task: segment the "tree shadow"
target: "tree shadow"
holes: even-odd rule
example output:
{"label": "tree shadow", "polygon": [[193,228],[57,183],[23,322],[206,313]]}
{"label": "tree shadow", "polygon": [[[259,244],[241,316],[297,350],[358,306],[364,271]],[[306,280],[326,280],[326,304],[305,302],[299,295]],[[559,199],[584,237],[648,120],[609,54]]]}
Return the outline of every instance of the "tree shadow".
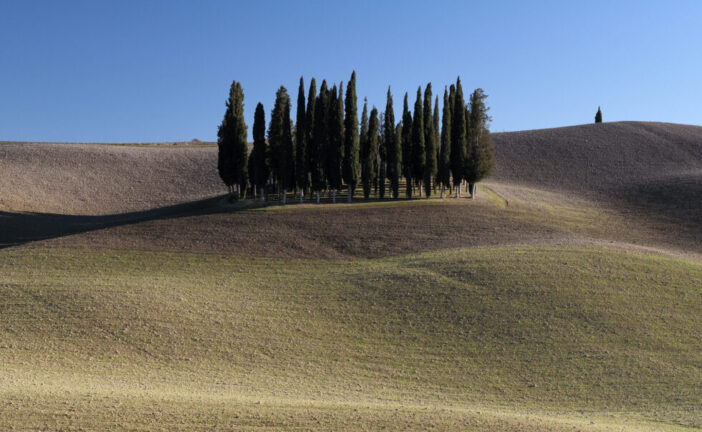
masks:
{"label": "tree shadow", "polygon": [[30,242],[44,240],[124,225],[154,220],[172,219],[196,215],[210,214],[243,210],[247,206],[237,205],[222,205],[225,196],[220,196],[201,200],[141,211],[107,215],[73,215],[49,213],[23,212],[10,212],[0,211],[0,249],[25,244]]}

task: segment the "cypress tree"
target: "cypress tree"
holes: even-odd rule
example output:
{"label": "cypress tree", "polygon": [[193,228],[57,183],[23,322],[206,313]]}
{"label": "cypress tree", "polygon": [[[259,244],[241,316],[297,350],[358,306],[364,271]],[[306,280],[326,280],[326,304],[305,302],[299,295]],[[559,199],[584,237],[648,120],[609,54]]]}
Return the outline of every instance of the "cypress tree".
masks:
{"label": "cypress tree", "polygon": [[276,93],[276,99],[271,114],[268,131],[269,149],[269,164],[272,178],[280,192],[283,169],[282,165],[284,155],[283,142],[283,134],[284,124],[283,120],[285,111],[285,107],[289,102],[289,97],[286,88],[281,86]]}
{"label": "cypress tree", "polygon": [[598,109],[597,112],[595,116],[595,123],[602,123],[602,113],[600,108],[598,105]]}
{"label": "cypress tree", "polygon": [[269,177],[269,170],[267,160],[268,150],[265,135],[265,114],[263,105],[258,102],[255,113],[253,128],[253,137],[254,141],[250,159],[249,171],[251,178],[252,189],[254,187],[254,198],[256,194],[255,188],[258,188],[261,195],[261,199],[265,201],[265,187]]}
{"label": "cypress tree", "polygon": [[402,127],[401,147],[402,151],[402,173],[406,181],[406,196],[409,200],[412,196],[412,136],[412,116],[408,107],[408,94],[405,93],[403,106]]}
{"label": "cypress tree", "polygon": [[244,197],[248,178],[247,170],[248,166],[247,127],[244,119],[243,96],[243,90],[239,82],[233,81],[230,90],[229,97],[226,103],[226,108],[224,118],[218,129],[218,171],[221,179],[228,187],[231,199],[233,198],[235,184],[240,190],[240,197]]}
{"label": "cypress tree", "polygon": [[377,170],[378,144],[378,136],[379,126],[377,109],[374,106],[371,111],[366,140],[367,152],[364,162],[363,172],[368,176],[364,181],[364,195],[367,199],[370,194],[371,187],[375,183]]}
{"label": "cypress tree", "polygon": [[475,184],[490,174],[494,165],[494,150],[488,126],[490,118],[487,113],[489,109],[485,102],[487,96],[482,89],[478,88],[470,95],[469,126],[469,131],[468,136],[469,144],[469,151],[466,166],[466,180],[470,186],[471,196],[475,199]]}
{"label": "cypress tree", "polygon": [[307,100],[307,107],[305,119],[306,133],[306,173],[308,189],[311,185],[311,169],[313,157],[315,153],[314,143],[315,115],[315,110],[317,97],[316,90],[316,82],[314,78],[312,78],[310,84]]}
{"label": "cypress tree", "polygon": [[286,203],[286,191],[290,188],[294,186],[294,149],[292,140],[292,136],[290,114],[290,99],[285,87],[281,86],[277,92],[275,104],[271,116],[271,120],[268,131],[270,163],[271,173],[277,184],[280,192],[282,189],[282,194],[283,203]]}
{"label": "cypress tree", "polygon": [[400,164],[401,160],[400,149],[397,143],[401,140],[396,134],[394,114],[393,99],[390,87],[388,87],[386,105],[384,119],[384,136],[387,164],[387,177],[389,178],[391,191],[393,198],[397,199],[399,195],[399,178],[401,169]]}
{"label": "cypress tree", "polygon": [[425,132],[423,119],[424,115],[422,107],[422,94],[420,85],[417,91],[417,96],[414,108],[412,135],[412,178],[419,187],[419,195],[421,198],[422,192],[422,183],[424,176],[424,172],[426,164],[425,145]]}
{"label": "cypress tree", "polygon": [[433,125],[434,133],[435,153],[436,169],[434,174],[433,191],[435,193],[436,186],[439,182],[435,179],[438,173],[438,167],[440,155],[440,121],[439,108],[438,95],[435,95],[435,101],[433,115]]}
{"label": "cypress tree", "polygon": [[292,125],[290,116],[291,106],[289,96],[283,108],[283,122],[281,149],[280,168],[281,168],[280,177],[280,183],[283,190],[283,204],[286,204],[286,191],[294,189],[295,183],[295,150],[292,135]]}
{"label": "cypress tree", "polygon": [[402,154],[403,138],[403,129],[401,121],[396,124],[395,130],[395,134],[394,134],[397,159],[396,165],[397,173],[397,195],[394,190],[393,193],[394,198],[399,198],[399,183],[401,176],[403,164]]}
{"label": "cypress tree", "polygon": [[443,198],[445,189],[450,183],[450,160],[451,138],[451,105],[447,89],[445,88],[443,100],[443,114],[441,132],[441,138],[440,155],[438,161],[437,181],[441,184],[441,197]]}
{"label": "cypress tree", "polygon": [[436,176],[437,168],[436,151],[437,143],[435,142],[436,136],[434,132],[434,124],[432,112],[432,88],[431,83],[428,83],[425,89],[424,98],[424,113],[423,117],[424,122],[425,142],[425,159],[424,178],[423,178],[426,196],[431,197],[432,179]]}
{"label": "cypress tree", "polygon": [[453,103],[452,124],[451,138],[450,163],[451,172],[454,186],[456,189],[456,197],[460,197],[460,186],[464,177],[463,171],[466,157],[466,134],[465,105],[462,87],[459,76],[456,84]]}
{"label": "cypress tree", "polygon": [[356,83],[356,75],[354,70],[347,86],[345,105],[344,148],[343,179],[347,186],[348,190],[347,202],[351,202],[356,187],[358,182],[359,168],[359,138],[357,108]]}
{"label": "cypress tree", "polygon": [[385,196],[385,181],[387,177],[387,150],[385,138],[385,118],[383,113],[379,113],[378,145],[379,164],[378,168],[379,168],[377,179],[378,184],[379,196],[382,200]]}
{"label": "cypress tree", "polygon": [[361,119],[360,148],[361,181],[365,200],[369,199],[374,177],[373,162],[376,156],[370,147],[369,132],[369,122],[367,108],[367,100],[364,100],[364,105]]}
{"label": "cypress tree", "polygon": [[308,140],[308,136],[306,118],[305,95],[304,80],[301,76],[299,85],[297,103],[297,111],[295,131],[295,184],[299,191],[299,199],[302,204],[304,196],[304,191],[308,186],[307,144]]}
{"label": "cypress tree", "polygon": [[339,86],[338,93],[335,85],[331,91],[332,95],[330,99],[329,116],[329,138],[327,142],[327,177],[332,194],[333,202],[336,202],[336,192],[342,188],[342,170],[344,138],[343,94],[343,85]]}
{"label": "cypress tree", "polygon": [[317,194],[317,203],[319,203],[319,195],[322,190],[326,188],[325,165],[325,153],[328,137],[327,127],[328,123],[329,93],[327,87],[327,83],[323,79],[314,109],[314,132],[312,141],[313,147],[310,151],[310,166],[312,186],[313,191]]}

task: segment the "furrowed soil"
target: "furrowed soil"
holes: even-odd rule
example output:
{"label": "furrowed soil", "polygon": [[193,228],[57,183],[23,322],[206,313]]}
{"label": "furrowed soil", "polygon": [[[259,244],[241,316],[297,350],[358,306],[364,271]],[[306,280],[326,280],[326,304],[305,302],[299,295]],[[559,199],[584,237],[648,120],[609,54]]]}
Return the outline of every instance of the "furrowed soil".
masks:
{"label": "furrowed soil", "polygon": [[659,123],[623,122],[494,134],[497,163],[494,175],[479,187],[476,201],[464,198],[365,201],[357,194],[352,205],[341,192],[337,204],[298,204],[290,193],[286,207],[275,201],[229,203],[216,171],[217,147],[207,143],[121,144],[0,143],[0,430],[331,430],[686,431],[702,429],[702,127]]}

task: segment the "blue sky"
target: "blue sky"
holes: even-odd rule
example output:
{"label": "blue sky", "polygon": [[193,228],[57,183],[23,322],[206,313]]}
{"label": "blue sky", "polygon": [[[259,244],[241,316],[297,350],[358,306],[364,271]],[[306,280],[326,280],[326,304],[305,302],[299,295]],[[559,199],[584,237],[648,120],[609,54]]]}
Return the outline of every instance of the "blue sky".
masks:
{"label": "blue sky", "polygon": [[392,85],[397,120],[406,90],[413,102],[417,87],[431,81],[436,94],[460,75],[467,91],[481,86],[489,96],[494,132],[563,126],[591,122],[598,105],[602,106],[605,121],[650,120],[702,125],[702,2],[695,0],[663,1],[502,1],[480,2],[456,1],[184,1],[172,0],[72,1],[0,0],[0,140],[120,142],[124,141],[214,140],[231,80],[241,81],[245,94],[245,108],[250,135],[255,103],[262,102],[269,117],[277,87],[284,84],[295,101],[299,78],[346,82],[354,68],[358,76],[359,109],[363,96],[380,108],[384,107],[387,85]]}

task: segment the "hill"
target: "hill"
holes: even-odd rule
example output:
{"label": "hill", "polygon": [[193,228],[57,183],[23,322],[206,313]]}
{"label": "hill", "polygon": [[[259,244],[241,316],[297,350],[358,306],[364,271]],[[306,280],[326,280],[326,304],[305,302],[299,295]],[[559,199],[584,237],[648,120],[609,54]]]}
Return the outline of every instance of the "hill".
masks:
{"label": "hill", "polygon": [[702,365],[702,231],[699,176],[702,169],[702,127],[625,122],[496,134],[496,174],[479,189],[478,200],[445,199],[267,206],[249,202],[228,204],[216,172],[216,149],[209,146],[0,143],[0,372],[0,430],[306,430],[685,431],[702,429],[701,395]]}
{"label": "hill", "polygon": [[202,146],[158,144],[125,145],[49,143],[0,143],[0,211],[22,211],[80,215],[103,215],[144,210],[191,201],[221,193],[221,183],[216,171],[216,148]]}

